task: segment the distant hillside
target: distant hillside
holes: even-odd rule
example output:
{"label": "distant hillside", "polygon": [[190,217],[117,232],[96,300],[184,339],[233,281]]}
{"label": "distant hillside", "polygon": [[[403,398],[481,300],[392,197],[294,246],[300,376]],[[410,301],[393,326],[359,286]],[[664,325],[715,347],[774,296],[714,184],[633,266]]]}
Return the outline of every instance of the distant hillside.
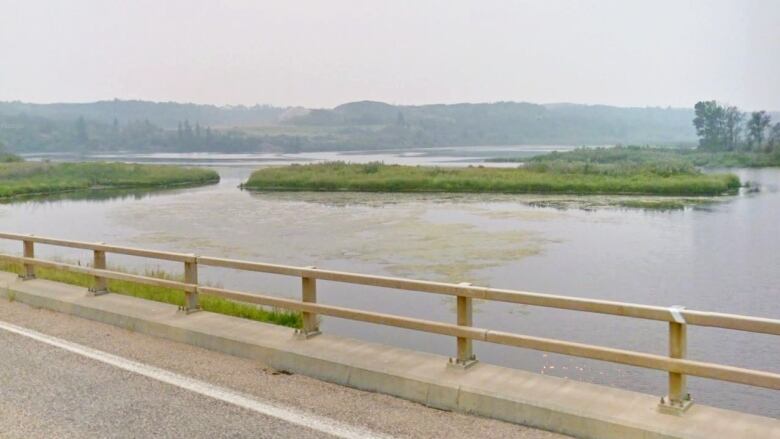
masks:
{"label": "distant hillside", "polygon": [[115,118],[121,123],[147,120],[161,128],[172,129],[185,120],[216,126],[251,126],[273,124],[277,122],[284,109],[268,106],[228,106],[224,107],[186,103],[137,101],[133,100],[114,100],[89,103],[70,103],[36,104],[17,102],[0,102],[0,116],[14,116],[22,114],[30,116],[46,118],[58,121],[72,121],[82,117],[90,121],[112,124]]}
{"label": "distant hillside", "polygon": [[696,138],[692,123],[693,111],[688,109],[624,108],[597,105],[553,104],[545,105],[509,102],[469,104],[408,106],[394,106],[379,102],[364,101],[345,104],[330,110],[317,110],[289,119],[286,123],[294,125],[339,126],[356,131],[356,135],[373,137],[380,143],[396,142],[402,146],[447,145],[557,144],[668,143],[694,142]]}
{"label": "distant hillside", "polygon": [[399,106],[369,101],[347,103],[331,109],[282,108],[267,106],[241,106],[221,107],[210,105],[113,100],[90,103],[31,104],[16,102],[0,102],[0,141],[13,151],[223,151],[227,152],[332,150],[365,148],[422,147],[472,145],[550,144],[690,144],[696,141],[692,110],[665,108],[625,108],[597,105],[551,104],[544,105],[512,102],[470,104]]}

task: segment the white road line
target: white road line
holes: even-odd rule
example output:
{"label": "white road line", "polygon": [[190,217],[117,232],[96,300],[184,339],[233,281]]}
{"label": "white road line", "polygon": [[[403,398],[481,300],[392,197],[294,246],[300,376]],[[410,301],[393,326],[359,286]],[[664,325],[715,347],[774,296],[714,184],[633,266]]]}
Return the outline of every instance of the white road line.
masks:
{"label": "white road line", "polygon": [[203,395],[291,423],[341,438],[350,439],[390,438],[390,436],[382,435],[366,429],[346,424],[291,408],[259,401],[251,396],[159,368],[141,363],[22,327],[5,322],[0,321],[0,329],[36,340],[97,361]]}

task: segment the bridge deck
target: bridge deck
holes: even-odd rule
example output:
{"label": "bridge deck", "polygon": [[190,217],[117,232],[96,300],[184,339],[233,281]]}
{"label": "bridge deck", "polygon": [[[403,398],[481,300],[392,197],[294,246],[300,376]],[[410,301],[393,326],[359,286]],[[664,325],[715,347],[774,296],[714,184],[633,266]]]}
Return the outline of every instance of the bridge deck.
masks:
{"label": "bridge deck", "polygon": [[[283,374],[254,361],[163,339],[68,315],[0,299],[0,437],[11,439],[110,437],[117,438],[179,437],[194,438],[333,438],[321,429],[304,426],[316,421],[351,438],[399,437],[464,439],[482,437],[487,430],[495,438],[564,439],[561,435],[488,419],[440,411],[384,395],[364,392],[298,375]],[[76,344],[76,352],[27,336],[31,331],[68,344]],[[163,382],[147,374],[149,370],[161,369],[174,375],[172,382]],[[100,361],[106,355],[119,358],[122,364],[116,365]],[[96,350],[105,354],[96,359],[84,356],[82,350],[90,354]],[[123,369],[125,361],[142,369],[136,372]],[[18,334],[5,329],[10,326],[23,329],[26,334]],[[194,391],[187,387],[193,379],[201,386]],[[227,393],[214,396],[214,386]],[[266,415],[269,404],[276,410]],[[286,408],[284,413],[274,413],[281,407]]]}
{"label": "bridge deck", "polygon": [[17,300],[154,335],[264,362],[270,366],[344,385],[389,394],[438,408],[479,414],[484,416],[590,438],[684,438],[743,437],[780,438],[780,421],[773,419],[696,404],[682,417],[659,413],[656,409],[659,397],[480,363],[465,371],[449,368],[445,357],[323,334],[305,341],[294,339],[291,329],[204,312],[187,315],[177,312],[174,306],[118,295],[88,297],[85,289],[41,280],[19,281],[13,275],[0,273],[0,285],[8,285],[3,291],[14,291]]}

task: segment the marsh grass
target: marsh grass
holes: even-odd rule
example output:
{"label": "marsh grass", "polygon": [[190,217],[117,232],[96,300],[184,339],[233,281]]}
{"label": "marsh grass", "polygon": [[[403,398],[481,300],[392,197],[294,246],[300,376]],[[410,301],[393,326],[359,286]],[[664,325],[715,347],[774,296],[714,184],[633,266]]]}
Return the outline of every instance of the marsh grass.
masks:
{"label": "marsh grass", "polygon": [[[250,304],[231,301],[218,297],[200,294],[199,301],[203,310],[247,319],[295,328],[301,328],[301,318],[299,313],[290,311],[275,309],[266,309]],[[184,305],[184,292],[176,289],[141,284],[120,280],[108,280],[108,287],[111,292],[180,306]],[[93,277],[88,275],[43,267],[36,267],[36,276],[41,279],[45,279],[88,288],[93,285]],[[143,273],[145,276],[182,281],[182,276],[175,276],[160,270],[148,270]],[[0,270],[19,274],[23,271],[21,264],[0,261]]]}
{"label": "marsh grass", "polygon": [[0,198],[5,198],[36,194],[42,195],[91,189],[149,188],[212,183],[219,181],[219,175],[213,170],[197,168],[188,168],[175,166],[96,162],[71,163],[23,162],[1,162],[0,167]]}
{"label": "marsh grass", "polygon": [[707,167],[780,167],[780,150],[773,153],[743,152],[716,152],[712,153],[692,152],[684,153],[684,156],[693,162],[696,166]]}
{"label": "marsh grass", "polygon": [[695,172],[697,167],[711,168],[728,167],[765,167],[780,166],[780,152],[722,151],[704,151],[692,149],[679,149],[633,146],[619,146],[607,148],[580,148],[565,152],[556,152],[532,157],[502,158],[490,159],[494,162],[523,162],[533,166],[539,166],[579,168],[586,167],[604,172],[617,171],[670,173],[675,172],[689,173]]}
{"label": "marsh grass", "polygon": [[686,195],[691,196],[718,195],[736,191],[740,185],[739,179],[731,174],[703,174],[691,165],[672,163],[623,166],[618,164],[560,163],[535,163],[531,166],[512,169],[479,167],[455,168],[391,165],[379,163],[357,164],[331,162],[326,163],[263,168],[254,172],[242,187],[255,190],[274,191],[337,191],[382,192],[523,193],[665,195]]}

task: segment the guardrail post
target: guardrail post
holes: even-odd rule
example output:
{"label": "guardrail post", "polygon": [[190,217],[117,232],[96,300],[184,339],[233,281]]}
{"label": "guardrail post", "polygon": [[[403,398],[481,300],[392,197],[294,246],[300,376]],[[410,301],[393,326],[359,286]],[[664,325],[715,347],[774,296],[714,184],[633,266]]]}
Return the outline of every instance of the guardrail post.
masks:
{"label": "guardrail post", "polygon": [[[450,358],[450,365],[462,368],[467,368],[477,363],[476,357],[473,353],[473,341],[469,338],[461,337],[457,337],[457,356],[454,358]],[[473,300],[471,297],[457,296],[457,324],[460,326],[472,326],[473,304]],[[470,283],[461,283],[462,286],[470,286]]]}
{"label": "guardrail post", "polygon": [[[302,327],[295,332],[299,338],[306,339],[312,337],[321,333],[319,329],[318,314],[307,312],[301,312],[302,322]],[[317,303],[316,279],[309,277],[302,277],[302,302]],[[309,269],[315,269],[316,267],[310,265]]]}
{"label": "guardrail post", "polygon": [[[99,276],[94,276],[94,280],[93,287],[89,289],[90,295],[96,296],[108,293],[107,283],[107,279]],[[93,250],[93,268],[98,269],[106,269],[106,255],[105,251],[99,250]]]}
{"label": "guardrail post", "polygon": [[[197,258],[194,254],[192,261],[184,261],[184,282],[188,284],[198,285],[198,271]],[[199,304],[199,300],[197,291],[192,292],[185,292],[185,304],[179,309],[187,314],[199,311],[201,308]]]}
{"label": "guardrail post", "polygon": [[[680,415],[686,411],[693,404],[690,395],[687,391],[687,378],[684,374],[673,372],[668,372],[668,394],[661,401],[659,408],[662,412],[671,414]],[[675,321],[669,322],[669,357],[681,359],[685,358],[687,354],[687,325],[683,317],[679,312],[683,307],[675,306],[670,309]]]}
{"label": "guardrail post", "polygon": [[[32,264],[24,263],[22,273],[19,277],[23,280],[35,279],[35,266]],[[26,258],[34,258],[34,241],[30,240],[23,240],[23,256]],[[29,236],[32,237],[32,235]]]}

